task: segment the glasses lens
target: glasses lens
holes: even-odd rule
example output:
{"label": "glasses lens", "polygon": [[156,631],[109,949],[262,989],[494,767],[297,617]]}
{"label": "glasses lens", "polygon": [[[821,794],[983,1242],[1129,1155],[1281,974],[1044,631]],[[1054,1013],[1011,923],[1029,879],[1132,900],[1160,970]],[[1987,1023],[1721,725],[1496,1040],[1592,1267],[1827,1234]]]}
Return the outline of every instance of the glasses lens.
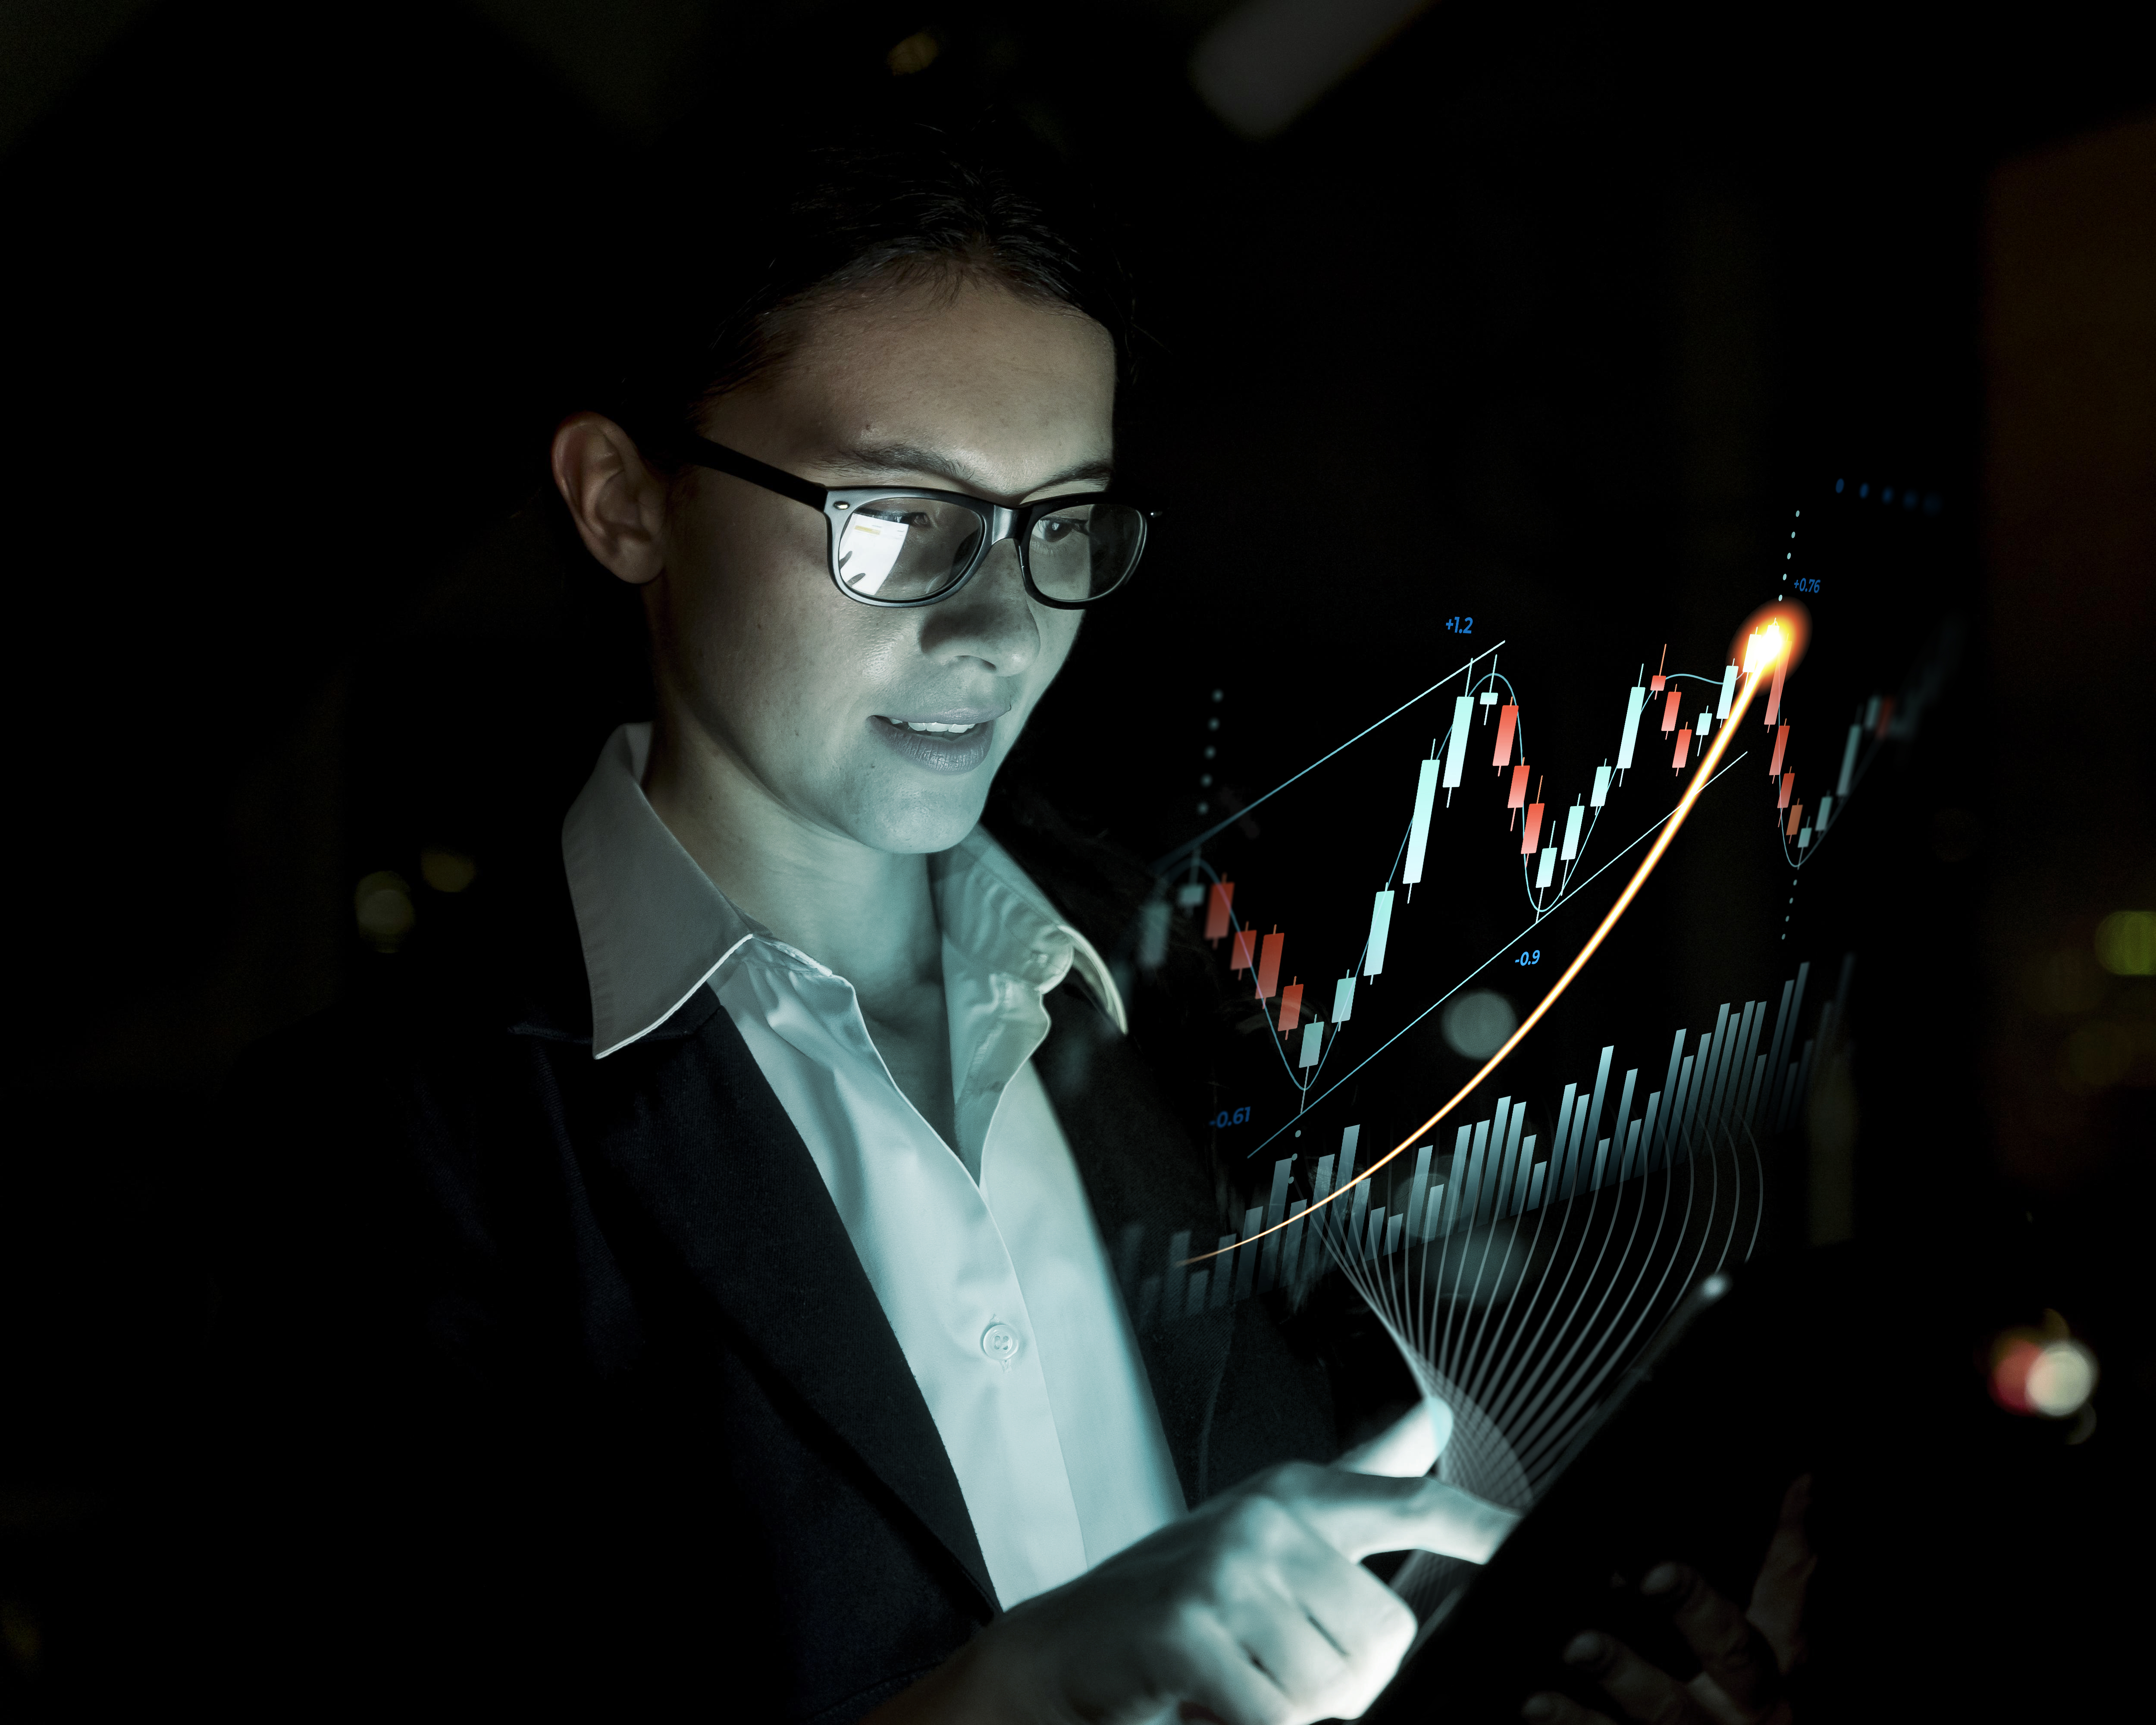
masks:
{"label": "glasses lens", "polygon": [[1075,504],[1040,518],[1033,524],[1028,542],[1028,565],[1035,586],[1050,598],[1081,603],[1101,596],[1118,586],[1136,567],[1145,539],[1145,517],[1142,511],[1125,504],[1093,502]]}
{"label": "glasses lens", "polygon": [[865,598],[900,601],[927,598],[955,583],[968,568],[984,530],[980,517],[965,507],[927,499],[891,496],[856,505],[841,531],[838,544],[839,576],[849,590]]}

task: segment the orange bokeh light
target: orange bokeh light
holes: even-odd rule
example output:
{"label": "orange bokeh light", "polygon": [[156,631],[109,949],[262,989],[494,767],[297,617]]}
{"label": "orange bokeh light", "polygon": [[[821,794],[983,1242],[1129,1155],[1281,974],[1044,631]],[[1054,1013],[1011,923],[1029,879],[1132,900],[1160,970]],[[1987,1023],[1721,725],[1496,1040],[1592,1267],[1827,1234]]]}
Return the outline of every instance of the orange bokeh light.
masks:
{"label": "orange bokeh light", "polygon": [[1773,629],[1779,631],[1781,649],[1779,658],[1784,670],[1794,670],[1801,660],[1808,647],[1811,628],[1809,611],[1800,602],[1784,599],[1760,607],[1741,625],[1732,639],[1729,656],[1748,670],[1771,672],[1775,667],[1776,659],[1763,655],[1751,665],[1746,665],[1748,645],[1753,635]]}

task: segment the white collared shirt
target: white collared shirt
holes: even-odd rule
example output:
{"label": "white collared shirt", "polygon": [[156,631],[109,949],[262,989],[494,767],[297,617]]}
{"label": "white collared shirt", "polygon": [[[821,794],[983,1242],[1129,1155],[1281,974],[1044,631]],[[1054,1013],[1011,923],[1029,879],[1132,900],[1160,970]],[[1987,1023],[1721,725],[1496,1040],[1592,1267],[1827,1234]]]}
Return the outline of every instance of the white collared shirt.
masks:
{"label": "white collared shirt", "polygon": [[603,1058],[653,1031],[701,988],[713,988],[808,1149],[917,1382],[953,1466],[999,1601],[1006,1608],[1061,1584],[1183,1513],[1185,1505],[1130,1326],[1066,1141],[1031,1060],[1050,1024],[1042,997],[1075,968],[1123,1028],[1121,996],[1100,957],[984,832],[928,860],[941,930],[958,1143],[947,1146],[898,1088],[871,1040],[850,983],[751,922],[726,900],[660,820],[641,790],[651,728],[633,724],[616,730],[563,824],[563,852],[592,991],[594,1057]]}

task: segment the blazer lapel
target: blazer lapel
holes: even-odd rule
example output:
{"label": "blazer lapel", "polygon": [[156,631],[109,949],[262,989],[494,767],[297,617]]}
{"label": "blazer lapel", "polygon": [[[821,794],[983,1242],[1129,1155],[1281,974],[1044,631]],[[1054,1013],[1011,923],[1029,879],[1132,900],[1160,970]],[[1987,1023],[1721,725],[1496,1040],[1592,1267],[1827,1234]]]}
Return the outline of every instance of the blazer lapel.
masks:
{"label": "blazer lapel", "polygon": [[806,1147],[716,999],[706,990],[658,1033],[598,1064],[593,1077],[620,1100],[606,1107],[597,1149],[695,1286],[708,1296],[743,1346],[761,1358],[952,1555],[990,1615],[998,1603],[961,1489],[930,1411]]}

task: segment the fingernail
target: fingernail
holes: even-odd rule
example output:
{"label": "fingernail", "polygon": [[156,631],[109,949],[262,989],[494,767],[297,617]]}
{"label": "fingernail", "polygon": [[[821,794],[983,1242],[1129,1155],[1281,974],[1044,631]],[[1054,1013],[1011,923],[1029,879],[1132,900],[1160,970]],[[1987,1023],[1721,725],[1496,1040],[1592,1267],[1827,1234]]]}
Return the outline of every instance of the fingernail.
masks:
{"label": "fingernail", "polygon": [[1522,1707],[1522,1717],[1530,1720],[1549,1720],[1556,1716],[1557,1709],[1554,1702],[1549,1696],[1538,1694],[1529,1698]]}
{"label": "fingernail", "polygon": [[1676,1587],[1679,1579],[1679,1567],[1673,1563],[1664,1563],[1650,1570],[1641,1581],[1641,1591],[1651,1594],[1666,1593]]}
{"label": "fingernail", "polygon": [[1563,1650],[1562,1657],[1568,1663],[1584,1665],[1597,1661],[1603,1656],[1604,1650],[1602,1637],[1592,1632],[1584,1632],[1573,1639]]}

